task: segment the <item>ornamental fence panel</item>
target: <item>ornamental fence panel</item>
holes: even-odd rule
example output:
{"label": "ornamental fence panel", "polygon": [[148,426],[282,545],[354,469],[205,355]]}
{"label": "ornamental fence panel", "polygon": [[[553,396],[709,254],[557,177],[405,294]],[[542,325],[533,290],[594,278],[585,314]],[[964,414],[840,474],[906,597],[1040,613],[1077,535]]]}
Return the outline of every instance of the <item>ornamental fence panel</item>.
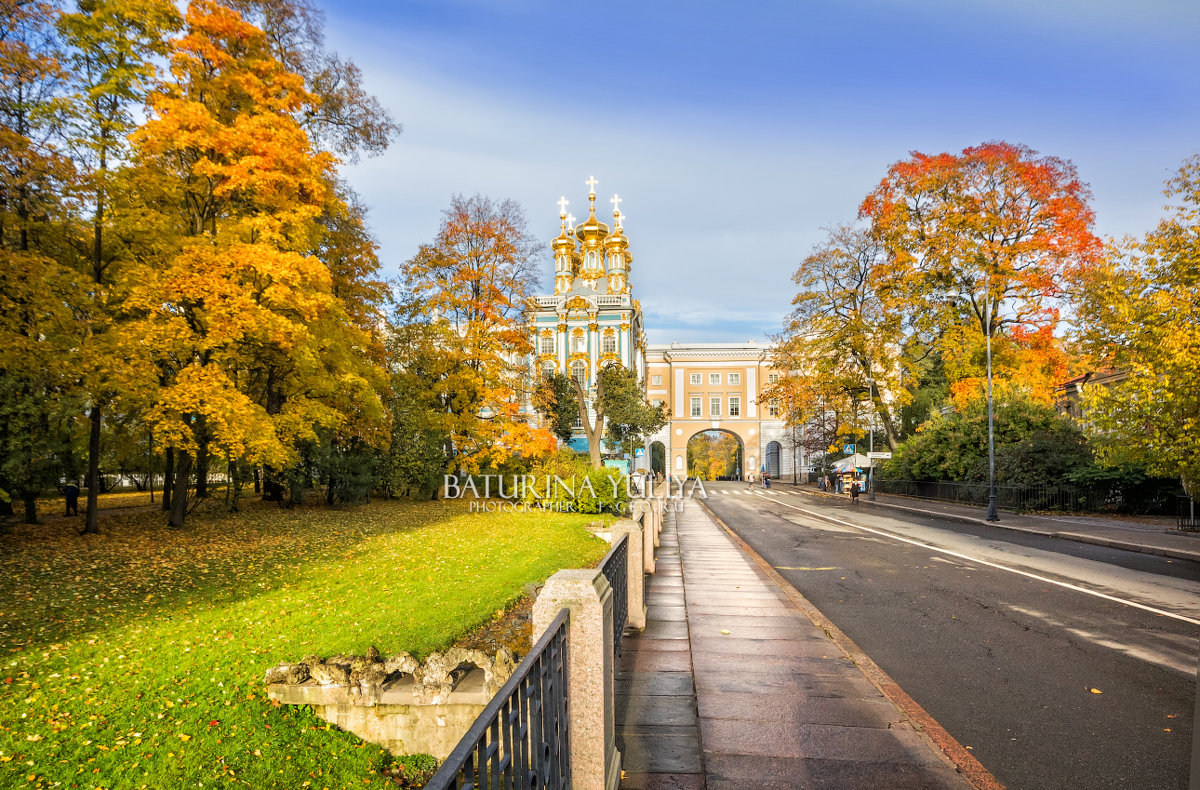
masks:
{"label": "ornamental fence panel", "polygon": [[628,620],[628,584],[627,580],[628,566],[628,535],[622,535],[614,544],[601,563],[600,568],[609,583],[613,593],[613,638],[614,652],[619,654],[623,634]]}
{"label": "ornamental fence panel", "polygon": [[426,786],[424,790],[531,790],[545,788],[549,790],[569,790],[571,785],[568,680],[569,609],[563,608],[508,680],[487,705]]}
{"label": "ornamental fence panel", "polygon": [[[1000,509],[1018,512],[1042,511],[1065,512],[1113,512],[1155,515],[1173,515],[1176,483],[1172,481],[1152,480],[1126,484],[1114,483],[1092,486],[1084,485],[996,486],[997,504]],[[987,481],[918,481],[877,477],[874,482],[875,492],[981,506],[987,506],[989,498],[989,487]]]}

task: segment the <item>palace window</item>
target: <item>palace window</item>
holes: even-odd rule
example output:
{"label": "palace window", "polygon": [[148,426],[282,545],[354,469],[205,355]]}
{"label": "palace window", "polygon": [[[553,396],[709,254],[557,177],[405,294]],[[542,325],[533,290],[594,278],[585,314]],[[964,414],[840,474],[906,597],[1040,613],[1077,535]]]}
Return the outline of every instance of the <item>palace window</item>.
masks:
{"label": "palace window", "polygon": [[615,334],[605,334],[602,339],[602,353],[616,353],[617,345]]}
{"label": "palace window", "polygon": [[588,386],[587,366],[582,362],[577,362],[572,365],[572,376],[582,389],[586,390]]}
{"label": "palace window", "polygon": [[650,377],[652,386],[662,386],[662,375],[654,375]]}
{"label": "palace window", "polygon": [[690,384],[696,386],[701,385],[701,373],[692,373],[689,378]]}
{"label": "palace window", "polygon": [[549,355],[555,353],[555,341],[553,335],[545,335],[540,338],[540,353],[544,355]]}
{"label": "palace window", "polygon": [[775,373],[769,373],[768,376],[768,384],[776,384],[779,379],[779,374]]}
{"label": "palace window", "polygon": [[710,397],[710,417],[715,419],[721,417],[721,399],[718,395],[714,397]]}
{"label": "palace window", "polygon": [[577,331],[577,333],[572,336],[572,353],[578,353],[586,351],[587,347],[587,340],[582,331]]}
{"label": "palace window", "polygon": [[548,379],[553,377],[555,373],[555,367],[553,363],[548,362],[543,365],[542,369],[542,373],[544,378]]}
{"label": "palace window", "polygon": [[769,416],[774,417],[779,417],[779,407],[771,403],[768,407]]}
{"label": "palace window", "polygon": [[729,417],[740,417],[740,397],[736,396],[729,396]]}
{"label": "palace window", "polygon": [[721,381],[721,373],[709,373],[709,385],[720,385]]}
{"label": "palace window", "polygon": [[702,416],[701,409],[702,408],[701,401],[702,399],[698,396],[690,397],[690,413],[692,418],[699,418]]}
{"label": "palace window", "polygon": [[728,376],[730,385],[740,385],[740,373],[729,373]]}

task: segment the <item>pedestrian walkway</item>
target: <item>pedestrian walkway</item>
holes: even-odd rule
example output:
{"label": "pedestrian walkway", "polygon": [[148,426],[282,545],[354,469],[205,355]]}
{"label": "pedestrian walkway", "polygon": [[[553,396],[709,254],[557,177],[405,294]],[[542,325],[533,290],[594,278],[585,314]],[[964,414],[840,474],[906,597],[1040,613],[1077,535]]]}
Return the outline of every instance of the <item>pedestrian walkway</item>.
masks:
{"label": "pedestrian walkway", "polygon": [[972,787],[927,736],[918,730],[846,654],[698,505],[689,502],[684,511],[667,518],[647,589],[648,619],[644,633],[624,639],[615,677],[617,744],[623,755],[622,787],[631,790],[761,788],[936,790],[968,790]]}
{"label": "pedestrian walkway", "polygon": [[[1184,533],[1169,529],[1166,524],[1157,525],[1095,516],[1037,515],[1000,512],[998,522],[986,521],[986,508],[968,505],[879,493],[872,502],[864,493],[858,505],[886,507],[1000,528],[1179,559],[1200,561],[1200,534]],[[787,485],[772,489],[802,496],[833,497],[845,501],[844,496],[818,491],[815,487]]]}

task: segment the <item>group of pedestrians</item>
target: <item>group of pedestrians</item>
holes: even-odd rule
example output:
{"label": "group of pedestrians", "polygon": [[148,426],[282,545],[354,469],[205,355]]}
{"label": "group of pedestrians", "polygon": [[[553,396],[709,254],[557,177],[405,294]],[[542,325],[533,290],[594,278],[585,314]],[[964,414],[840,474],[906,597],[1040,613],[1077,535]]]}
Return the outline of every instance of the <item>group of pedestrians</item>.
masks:
{"label": "group of pedestrians", "polygon": [[[832,480],[828,474],[818,479],[817,484],[818,490],[827,491],[832,491],[839,494],[843,493],[843,480],[839,477]],[[855,478],[848,489],[852,503],[857,503],[859,495],[863,489],[861,483]]]}

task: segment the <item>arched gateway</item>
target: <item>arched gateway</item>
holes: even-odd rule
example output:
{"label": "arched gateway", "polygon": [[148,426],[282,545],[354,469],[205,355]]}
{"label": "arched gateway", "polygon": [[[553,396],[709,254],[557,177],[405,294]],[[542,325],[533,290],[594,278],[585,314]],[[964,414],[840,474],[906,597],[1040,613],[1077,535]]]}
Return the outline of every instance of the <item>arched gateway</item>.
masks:
{"label": "arched gateway", "polygon": [[[671,415],[668,424],[648,441],[662,443],[665,447],[667,472],[678,477],[688,476],[688,442],[697,434],[712,430],[725,431],[737,438],[742,448],[738,476],[743,479],[752,471],[758,476],[768,447],[784,439],[784,422],[778,411],[761,397],[763,388],[774,382],[777,374],[769,365],[769,347],[752,341],[745,343],[727,343],[648,345],[646,353],[646,400],[667,406]],[[772,471],[774,476],[791,473],[793,460],[789,454],[777,454]],[[802,469],[806,459],[798,458]]]}

